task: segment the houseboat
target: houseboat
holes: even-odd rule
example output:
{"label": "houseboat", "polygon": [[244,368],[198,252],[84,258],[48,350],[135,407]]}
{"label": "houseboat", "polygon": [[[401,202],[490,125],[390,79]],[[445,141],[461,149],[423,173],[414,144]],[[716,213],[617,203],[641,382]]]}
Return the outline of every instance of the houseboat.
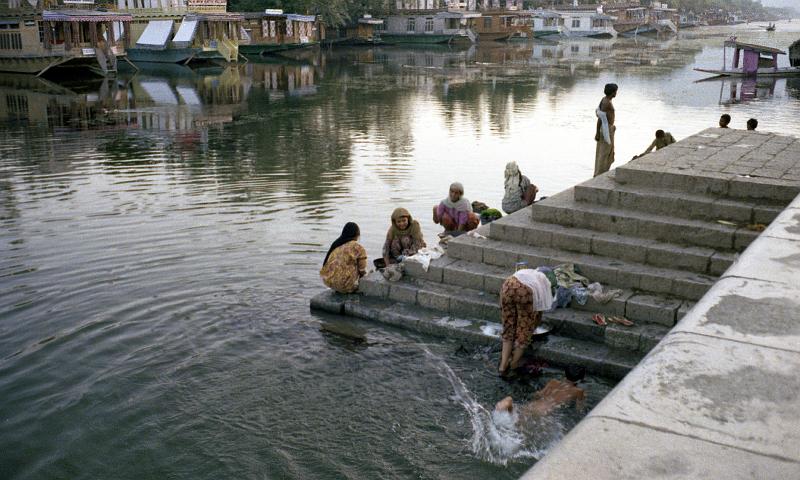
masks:
{"label": "houseboat", "polygon": [[559,14],[563,20],[561,34],[567,37],[613,38],[618,34],[613,27],[614,17],[604,14],[601,6],[584,5],[586,6],[574,6],[570,8],[559,7],[554,11]]}
{"label": "houseboat", "polygon": [[380,37],[384,24],[384,19],[374,18],[370,15],[365,15],[355,22],[336,29],[327,29],[323,43],[329,45],[333,44],[342,45],[378,45],[383,43]]}
{"label": "houseboat", "polygon": [[792,44],[789,48],[789,55],[790,65],[793,67],[800,67],[800,39]]}
{"label": "houseboat", "polygon": [[238,56],[240,26],[244,19],[241,15],[228,13],[210,13],[198,14],[188,13],[183,15],[146,16],[147,21],[134,46],[128,49],[128,57],[132,62],[187,63],[194,61],[220,60],[227,62],[236,61]]}
{"label": "houseboat", "polygon": [[267,9],[264,13],[244,13],[244,39],[240,42],[239,49],[241,53],[249,55],[263,55],[276,52],[314,46],[319,44],[322,37],[322,27],[316,16],[312,15],[284,14],[282,10]]}
{"label": "houseboat", "polygon": [[474,30],[475,20],[481,16],[479,12],[463,11],[446,11],[422,10],[417,12],[410,11],[403,14],[391,15],[384,19],[385,28],[381,33],[381,39],[384,43],[391,44],[405,43],[426,44],[449,43],[455,41],[461,41],[476,42],[478,37]]}
{"label": "houseboat", "polygon": [[[800,75],[800,66],[778,67],[778,55],[786,55],[782,50],[764,46],[739,42],[734,38],[725,42],[723,53],[723,69],[694,68],[697,71],[718,76],[736,76],[741,77],[764,76],[779,76]],[[727,48],[733,48],[733,55],[730,68],[725,68]]]}
{"label": "houseboat", "polygon": [[48,10],[40,8],[46,4],[41,2],[32,7],[30,3],[9,0],[8,8],[0,11],[0,71],[41,75],[53,68],[77,67],[90,70],[101,75],[113,74],[117,69],[118,59],[126,54],[126,35],[130,28],[131,16],[122,13],[63,8]]}
{"label": "houseboat", "polygon": [[478,36],[479,41],[503,41],[507,40],[518,32],[523,32],[527,30],[522,22],[520,12],[514,11],[492,10],[482,11],[480,18],[475,19],[472,29]]}
{"label": "houseboat", "polygon": [[124,11],[133,17],[131,36],[136,41],[128,50],[128,57],[132,62],[187,63],[194,61],[217,60],[227,62],[236,61],[239,55],[239,44],[244,17],[240,14],[226,12],[227,0],[117,0],[118,11]]}
{"label": "houseboat", "polygon": [[669,8],[667,4],[656,2],[647,7],[636,4],[631,6],[621,5],[614,5],[606,8],[606,12],[617,17],[614,26],[619,35],[628,36],[669,33],[677,33],[681,19],[676,10]]}
{"label": "houseboat", "polygon": [[532,36],[535,38],[541,38],[550,36],[561,35],[564,22],[564,18],[556,12],[550,11],[538,10],[534,12],[532,19]]}

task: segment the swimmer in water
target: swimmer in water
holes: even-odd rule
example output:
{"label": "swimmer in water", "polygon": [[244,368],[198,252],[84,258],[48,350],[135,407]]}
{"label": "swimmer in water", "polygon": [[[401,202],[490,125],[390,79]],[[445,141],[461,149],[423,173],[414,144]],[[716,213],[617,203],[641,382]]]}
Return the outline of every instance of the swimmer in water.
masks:
{"label": "swimmer in water", "polygon": [[[566,380],[551,380],[540,390],[533,394],[533,400],[525,404],[519,408],[520,417],[525,416],[545,416],[557,408],[574,400],[577,411],[582,411],[585,407],[585,391],[577,386],[577,383],[585,377],[585,368],[577,365],[570,365],[565,368]],[[509,395],[496,404],[495,411],[513,413],[513,398]]]}

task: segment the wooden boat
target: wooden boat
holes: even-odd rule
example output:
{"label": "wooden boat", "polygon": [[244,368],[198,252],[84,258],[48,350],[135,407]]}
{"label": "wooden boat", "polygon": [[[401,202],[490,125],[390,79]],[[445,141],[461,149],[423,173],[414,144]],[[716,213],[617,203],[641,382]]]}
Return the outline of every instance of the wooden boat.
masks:
{"label": "wooden boat", "polygon": [[265,55],[285,51],[311,47],[319,44],[322,36],[322,27],[316,16],[312,15],[284,14],[282,10],[267,9],[264,13],[245,13],[244,39],[239,43],[239,51],[246,55]]}
{"label": "wooden boat", "polygon": [[723,52],[723,66],[725,62],[725,58],[728,46],[734,49],[733,59],[730,68],[715,69],[703,68],[695,68],[694,70],[719,76],[783,76],[800,75],[800,66],[778,67],[778,55],[786,55],[782,50],[764,46],[739,42],[733,38],[725,42]]}
{"label": "wooden boat", "polygon": [[773,23],[765,27],[766,30],[769,31],[775,31],[776,29],[776,25]]}

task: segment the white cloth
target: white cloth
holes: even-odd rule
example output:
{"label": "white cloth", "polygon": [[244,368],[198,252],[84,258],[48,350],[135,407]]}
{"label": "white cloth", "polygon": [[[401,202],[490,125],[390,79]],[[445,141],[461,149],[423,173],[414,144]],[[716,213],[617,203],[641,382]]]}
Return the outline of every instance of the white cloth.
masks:
{"label": "white cloth", "polygon": [[552,292],[551,284],[546,275],[538,270],[530,269],[523,269],[515,272],[514,277],[529,288],[530,288],[533,294],[533,307],[535,311],[547,311],[551,310],[554,302],[554,298]]}
{"label": "white cloth", "polygon": [[405,258],[403,262],[410,261],[414,261],[420,263],[425,271],[428,271],[431,261],[442,256],[444,252],[441,247],[435,246],[433,247],[425,247],[419,250],[415,255]]}
{"label": "white cloth", "polygon": [[606,112],[603,112],[600,108],[596,108],[596,116],[600,119],[602,126],[602,130],[604,139],[607,144],[611,145],[610,127],[609,125],[608,118]]}

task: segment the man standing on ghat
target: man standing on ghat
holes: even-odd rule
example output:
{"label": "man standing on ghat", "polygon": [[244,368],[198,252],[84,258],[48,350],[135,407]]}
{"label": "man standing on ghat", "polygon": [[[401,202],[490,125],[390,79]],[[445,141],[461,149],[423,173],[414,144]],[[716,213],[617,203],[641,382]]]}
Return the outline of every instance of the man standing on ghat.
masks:
{"label": "man standing on ghat", "polygon": [[596,112],[598,118],[595,138],[596,142],[596,152],[594,176],[600,175],[608,171],[614,161],[614,155],[615,113],[612,100],[616,95],[619,86],[613,83],[605,84],[604,95]]}

